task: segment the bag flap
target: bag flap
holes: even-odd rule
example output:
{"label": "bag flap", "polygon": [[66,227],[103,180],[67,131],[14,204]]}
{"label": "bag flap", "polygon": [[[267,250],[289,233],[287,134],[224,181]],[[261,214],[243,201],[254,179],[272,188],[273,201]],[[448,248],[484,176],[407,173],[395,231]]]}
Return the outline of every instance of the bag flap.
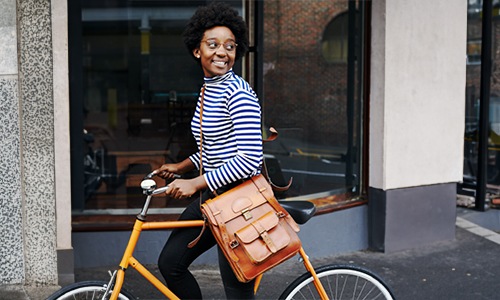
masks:
{"label": "bag flap", "polygon": [[244,243],[250,243],[256,239],[259,238],[262,232],[266,232],[277,226],[279,222],[279,218],[274,212],[270,211],[257,220],[253,222],[249,225],[239,230],[234,234]]}
{"label": "bag flap", "polygon": [[233,201],[231,206],[233,213],[239,213],[245,210],[251,209],[253,205],[253,201],[250,198],[246,197],[241,197],[234,200]]}
{"label": "bag flap", "polygon": [[217,224],[216,222],[212,222],[213,218],[209,215],[220,213],[220,219],[225,223],[233,219],[242,215],[246,211],[259,206],[267,202],[267,201],[250,179],[236,187],[212,199],[205,201],[202,205],[202,210],[204,206],[206,214],[212,224]]}

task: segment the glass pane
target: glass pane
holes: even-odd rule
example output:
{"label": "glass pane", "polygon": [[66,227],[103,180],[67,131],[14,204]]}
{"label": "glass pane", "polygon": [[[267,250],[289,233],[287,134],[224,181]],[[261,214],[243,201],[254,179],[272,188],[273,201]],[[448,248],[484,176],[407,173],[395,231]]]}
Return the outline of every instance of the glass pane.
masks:
{"label": "glass pane", "polygon": [[[84,162],[84,213],[96,210],[109,209],[99,213],[120,212],[124,209],[142,207],[144,198],[139,187],[143,176],[167,162],[180,161],[198,150],[190,131],[190,123],[203,79],[201,68],[187,51],[182,39],[182,33],[188,21],[198,6],[204,5],[207,1],[81,1],[82,31],[81,45],[82,49],[83,104],[86,147]],[[170,208],[183,208],[190,201],[171,199],[165,196],[158,196],[152,203],[151,213],[178,212]],[[234,70],[239,73],[242,65],[235,65]],[[166,185],[161,179],[156,179],[159,186]],[[241,0],[234,5],[241,11]]]}
{"label": "glass pane", "polygon": [[[464,182],[465,186],[474,187],[477,180],[478,160],[478,143],[481,72],[482,24],[482,9],[483,1],[477,0],[470,0],[468,4],[467,45],[467,67],[466,72],[467,76],[466,89],[466,106],[464,146]],[[493,68],[492,76],[493,80],[490,89],[489,121],[488,136],[487,169],[487,184],[500,185],[500,90],[495,82],[495,68]],[[492,55],[498,54],[498,45],[495,34],[493,35],[492,46]],[[493,24],[493,32],[496,31],[498,21],[494,17]],[[499,1],[493,1],[494,7],[498,7]],[[498,13],[498,8],[494,8],[494,14]],[[492,61],[497,60],[492,56]]]}
{"label": "glass pane", "polygon": [[[74,172],[84,172],[84,190],[81,202],[72,207],[83,208],[74,214],[136,214],[144,199],[138,186],[144,175],[165,162],[178,161],[197,151],[189,127],[194,108],[203,79],[201,70],[185,49],[181,36],[187,21],[198,7],[206,1],[94,1],[81,1],[81,40],[69,47],[81,49],[81,62],[83,126],[86,131],[83,167]],[[364,2],[342,0],[334,1],[300,0],[281,5],[279,1],[250,1],[244,9],[241,1],[231,1],[243,16],[249,15],[250,39],[257,42],[260,33],[253,30],[255,17],[263,17],[263,65],[253,68],[253,55],[234,66],[235,72],[242,75],[252,84],[263,78],[263,87],[255,87],[262,105],[264,132],[271,126],[279,130],[279,139],[264,146],[266,164],[274,184],[284,187],[293,176],[293,183],[289,191],[277,193],[278,198],[322,199],[326,203],[355,199],[361,194],[362,70],[362,18],[358,18]],[[190,200],[175,200],[162,196],[156,198],[149,213],[178,213]],[[263,16],[257,15],[252,9],[255,4],[263,5]],[[262,76],[257,73],[257,69],[264,70]]]}
{"label": "glass pane", "polygon": [[481,7],[479,3],[469,3],[468,15],[467,38],[467,65],[466,72],[467,76],[466,91],[466,105],[464,149],[464,182],[475,182],[477,171],[478,129],[479,111],[481,60],[481,33],[482,29],[481,22]]}
{"label": "glass pane", "polygon": [[[360,24],[353,23],[355,30],[348,31],[348,17],[354,22],[361,20],[355,16],[360,12],[356,1],[349,10],[349,1],[326,1],[302,0],[280,5],[280,1],[264,1],[264,92],[262,98],[266,126],[276,127],[279,133],[278,140],[265,145],[266,161],[276,184],[283,185],[293,176],[293,184],[287,192],[278,195],[282,198],[300,197],[302,199],[324,199],[328,201],[335,201],[334,195],[349,193],[354,197],[360,193],[360,138],[361,128],[360,51]],[[353,35],[350,40],[353,45],[350,55],[351,59],[351,66],[347,58],[349,34]],[[325,43],[329,43],[330,54],[324,57]]]}

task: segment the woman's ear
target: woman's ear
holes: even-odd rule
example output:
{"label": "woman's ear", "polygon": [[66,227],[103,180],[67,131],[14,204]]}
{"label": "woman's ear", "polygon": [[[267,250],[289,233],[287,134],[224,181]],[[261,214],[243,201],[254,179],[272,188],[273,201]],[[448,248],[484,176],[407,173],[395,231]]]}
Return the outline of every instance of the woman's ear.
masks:
{"label": "woman's ear", "polygon": [[201,49],[197,48],[193,50],[193,54],[195,58],[199,59],[201,57],[200,50]]}

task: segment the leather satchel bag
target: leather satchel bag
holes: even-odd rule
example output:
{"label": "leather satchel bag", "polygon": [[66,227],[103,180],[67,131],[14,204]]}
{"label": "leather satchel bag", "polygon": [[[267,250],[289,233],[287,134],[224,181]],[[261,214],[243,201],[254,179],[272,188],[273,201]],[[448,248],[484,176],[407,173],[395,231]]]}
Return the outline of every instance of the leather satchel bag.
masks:
{"label": "leather satchel bag", "polygon": [[301,249],[301,243],[297,234],[299,227],[286,210],[282,208],[274,196],[271,186],[262,174],[253,177],[234,188],[212,199],[208,200],[201,205],[201,210],[206,217],[210,228],[219,245],[226,257],[239,281],[248,282],[262,273],[295,255]]}
{"label": "leather satchel bag", "polygon": [[[260,274],[293,256],[301,249],[301,243],[297,234],[299,227],[286,210],[282,208],[276,199],[271,186],[262,174],[253,177],[230,190],[200,204],[201,210],[213,234],[239,281],[244,282],[250,281]],[[202,156],[203,136],[202,125],[204,92],[206,87],[203,87],[201,93],[200,116],[200,177],[202,173]],[[204,230],[205,225],[197,238],[187,246],[194,247]]]}

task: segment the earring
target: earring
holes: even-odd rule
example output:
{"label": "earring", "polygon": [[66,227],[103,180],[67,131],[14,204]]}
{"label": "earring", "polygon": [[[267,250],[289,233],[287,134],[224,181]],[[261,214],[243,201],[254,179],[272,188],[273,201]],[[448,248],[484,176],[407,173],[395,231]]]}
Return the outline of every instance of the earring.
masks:
{"label": "earring", "polygon": [[200,55],[195,55],[197,56],[195,57],[199,59],[200,57]]}

